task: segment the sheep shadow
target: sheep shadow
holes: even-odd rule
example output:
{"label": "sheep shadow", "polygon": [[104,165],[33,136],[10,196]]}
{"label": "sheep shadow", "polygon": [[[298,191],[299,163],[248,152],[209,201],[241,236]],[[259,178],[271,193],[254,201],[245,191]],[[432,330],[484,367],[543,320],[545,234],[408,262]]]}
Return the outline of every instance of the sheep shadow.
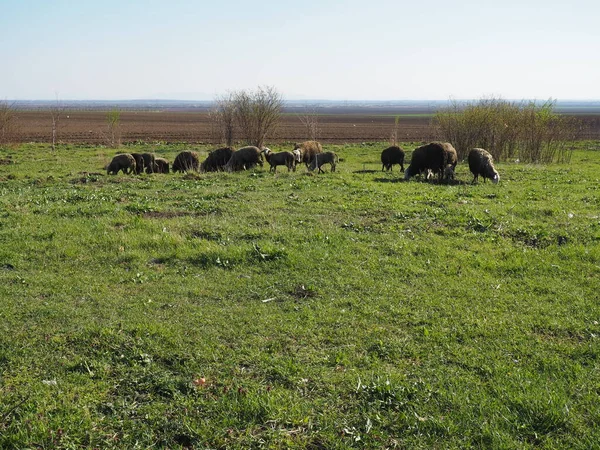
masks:
{"label": "sheep shadow", "polygon": [[399,183],[410,182],[423,183],[435,185],[444,185],[451,186],[462,185],[466,185],[470,183],[460,180],[445,180],[440,182],[437,180],[428,180],[424,179],[418,180],[406,180],[402,177],[403,178],[375,178],[374,181],[381,183]]}
{"label": "sheep shadow", "polygon": [[374,180],[375,182],[384,183],[399,183],[407,181],[403,178],[375,178]]}
{"label": "sheep shadow", "polygon": [[381,172],[379,170],[369,169],[364,169],[360,170],[356,170],[351,173],[362,174],[368,174]]}

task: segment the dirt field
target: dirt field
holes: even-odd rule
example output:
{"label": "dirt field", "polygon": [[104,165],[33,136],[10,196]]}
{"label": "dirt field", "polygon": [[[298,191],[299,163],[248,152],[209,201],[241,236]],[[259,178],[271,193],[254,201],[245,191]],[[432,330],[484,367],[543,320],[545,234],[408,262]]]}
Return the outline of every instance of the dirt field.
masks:
{"label": "dirt field", "polygon": [[[178,111],[121,111],[121,141],[125,143],[138,141],[151,142],[186,142],[201,143],[214,142],[214,134],[206,112]],[[394,127],[394,115],[345,112],[319,115],[320,141],[333,143],[377,141],[387,141]],[[61,117],[58,134],[58,141],[66,143],[88,143],[101,144],[106,142],[107,126],[106,113],[99,111],[65,111]],[[49,111],[17,111],[17,119],[11,140],[17,142],[49,142],[51,138],[51,119]],[[435,130],[431,123],[431,115],[405,115],[400,117],[398,141],[429,141],[437,138]],[[301,141],[307,138],[306,132],[297,114],[289,113],[284,114],[276,135],[268,141],[286,142]],[[600,115],[579,115],[585,124],[580,134],[579,139],[600,139]]]}

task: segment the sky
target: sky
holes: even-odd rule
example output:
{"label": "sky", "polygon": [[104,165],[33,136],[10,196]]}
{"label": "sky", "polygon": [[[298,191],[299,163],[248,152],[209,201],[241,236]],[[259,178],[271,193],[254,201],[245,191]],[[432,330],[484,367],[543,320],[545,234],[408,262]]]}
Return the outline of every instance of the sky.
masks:
{"label": "sky", "polygon": [[0,0],[0,100],[32,100],[36,99],[91,100],[159,99],[209,100],[234,90],[273,86],[288,100],[307,99],[353,100],[427,100],[472,99],[494,96],[506,99],[600,99],[600,0],[490,0],[344,0],[263,1],[149,0]]}

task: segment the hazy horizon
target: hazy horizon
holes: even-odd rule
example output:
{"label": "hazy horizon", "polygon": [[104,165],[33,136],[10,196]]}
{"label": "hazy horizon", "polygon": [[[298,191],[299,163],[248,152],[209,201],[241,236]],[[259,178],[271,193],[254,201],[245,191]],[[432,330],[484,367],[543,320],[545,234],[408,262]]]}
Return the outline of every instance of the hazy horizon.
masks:
{"label": "hazy horizon", "polygon": [[596,56],[600,43],[596,20],[600,13],[600,3],[589,0],[576,0],[571,3],[535,0],[527,2],[509,0],[500,4],[463,0],[452,4],[438,0],[402,4],[391,0],[333,2],[308,0],[300,4],[268,1],[250,3],[234,0],[224,4],[200,4],[191,0],[122,2],[110,0],[101,3],[33,0],[22,1],[4,0],[0,22],[0,46],[4,70],[0,72],[0,99],[21,100],[107,101],[154,100],[209,101],[229,91],[269,85],[276,87],[287,101],[446,101],[450,99],[476,99],[493,96],[509,99],[553,99],[580,101],[600,99],[600,61]]}

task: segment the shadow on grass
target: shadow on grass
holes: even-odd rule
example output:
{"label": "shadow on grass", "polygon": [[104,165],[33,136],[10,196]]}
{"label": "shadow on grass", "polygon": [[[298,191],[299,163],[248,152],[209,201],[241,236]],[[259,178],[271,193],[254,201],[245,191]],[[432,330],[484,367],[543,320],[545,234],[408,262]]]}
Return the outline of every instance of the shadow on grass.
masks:
{"label": "shadow on grass", "polygon": [[452,180],[439,182],[436,180],[433,181],[424,179],[418,180],[406,180],[402,177],[403,178],[375,178],[373,181],[381,183],[397,183],[410,182],[425,183],[435,185],[446,185],[450,186],[461,185],[466,185],[471,183],[459,180]]}

